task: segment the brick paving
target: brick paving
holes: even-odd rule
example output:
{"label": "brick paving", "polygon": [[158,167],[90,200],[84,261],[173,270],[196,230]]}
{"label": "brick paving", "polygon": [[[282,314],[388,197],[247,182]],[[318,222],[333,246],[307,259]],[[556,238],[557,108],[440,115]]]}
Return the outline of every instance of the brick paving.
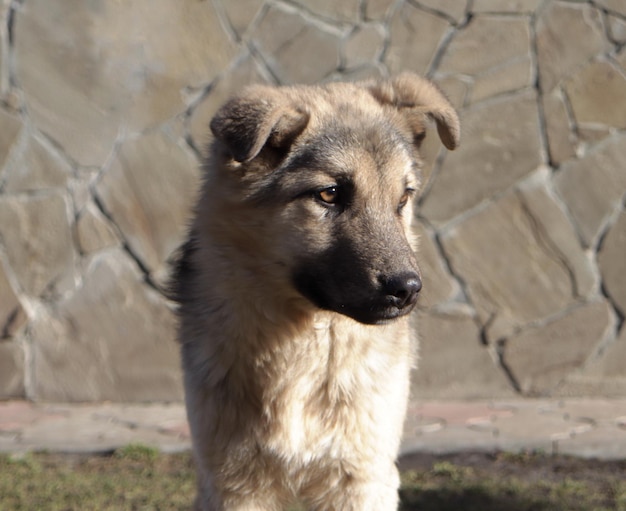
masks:
{"label": "brick paving", "polygon": [[[588,458],[611,459],[626,459],[626,399],[604,400],[579,399],[563,400],[539,399],[514,399],[497,401],[427,401],[409,408],[401,454],[421,452],[440,454],[469,451],[489,452],[498,451],[518,452],[535,451],[551,454],[565,454]],[[36,404],[24,401],[0,402],[0,452],[15,453],[33,451],[80,453],[103,453],[135,442],[155,447],[164,452],[176,452],[190,449],[190,440],[184,407],[181,403],[163,404]]]}

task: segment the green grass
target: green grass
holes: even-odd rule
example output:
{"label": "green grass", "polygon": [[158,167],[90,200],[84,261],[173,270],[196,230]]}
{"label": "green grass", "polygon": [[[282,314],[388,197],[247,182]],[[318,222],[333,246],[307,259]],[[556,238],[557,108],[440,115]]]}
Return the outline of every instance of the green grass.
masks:
{"label": "green grass", "polygon": [[101,456],[85,457],[48,454],[29,454],[23,457],[0,456],[0,511],[14,511],[127,510],[181,510],[190,508],[195,487],[194,468],[188,455],[161,455],[155,450],[139,446],[131,446],[115,452],[112,456]]}
{"label": "green grass", "polygon": [[[402,462],[401,511],[585,511],[626,511],[626,462],[600,462],[532,454],[515,455],[505,454],[493,455],[468,454],[447,457],[420,456]],[[0,454],[0,511],[147,510],[185,510],[190,508],[195,488],[195,473],[189,454],[164,455],[150,448],[134,444],[107,456],[84,456],[43,453],[20,456]]]}

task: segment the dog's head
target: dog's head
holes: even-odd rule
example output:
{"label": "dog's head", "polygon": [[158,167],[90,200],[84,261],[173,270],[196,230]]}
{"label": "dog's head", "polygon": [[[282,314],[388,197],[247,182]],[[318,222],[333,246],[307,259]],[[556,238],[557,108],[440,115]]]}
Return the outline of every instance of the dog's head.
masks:
{"label": "dog's head", "polygon": [[380,323],[407,314],[415,305],[421,286],[421,278],[411,239],[412,199],[419,185],[418,172],[421,162],[418,149],[425,135],[429,119],[435,121],[440,138],[447,148],[454,149],[459,145],[460,130],[458,116],[444,95],[430,82],[412,74],[403,74],[386,81],[287,87],[252,86],[222,107],[212,121],[211,128],[216,139],[215,151],[221,162],[217,170],[226,174],[242,208],[258,216],[254,230],[247,235],[263,237],[262,242],[248,245],[265,247],[263,254],[249,254],[265,265],[272,264],[281,269],[292,287],[318,307],[344,314],[364,323]]}

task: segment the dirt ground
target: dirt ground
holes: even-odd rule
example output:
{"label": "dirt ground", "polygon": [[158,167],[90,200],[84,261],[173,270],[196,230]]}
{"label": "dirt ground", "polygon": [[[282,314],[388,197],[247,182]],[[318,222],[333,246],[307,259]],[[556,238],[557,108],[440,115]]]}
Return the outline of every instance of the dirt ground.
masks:
{"label": "dirt ground", "polygon": [[403,474],[403,487],[401,494],[404,511],[578,511],[626,511],[626,460],[614,461],[591,460],[562,456],[552,456],[528,453],[519,454],[501,453],[460,453],[455,455],[439,456],[421,454],[402,458],[399,464]]}
{"label": "dirt ground", "polygon": [[[402,458],[399,463],[402,474],[401,511],[626,511],[626,460],[608,462],[538,454],[464,453],[447,456],[421,455]],[[144,446],[130,446],[113,453],[97,456],[49,454],[0,455],[0,511],[147,510],[190,510],[195,484],[194,466],[189,453],[166,455]]]}

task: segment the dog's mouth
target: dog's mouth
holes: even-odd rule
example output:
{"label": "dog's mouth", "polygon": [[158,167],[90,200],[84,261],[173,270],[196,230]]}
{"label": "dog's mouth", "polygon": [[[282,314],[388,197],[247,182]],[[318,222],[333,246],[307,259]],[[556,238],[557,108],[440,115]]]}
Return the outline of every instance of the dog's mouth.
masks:
{"label": "dog's mouth", "polygon": [[310,274],[306,275],[302,274],[296,280],[296,286],[301,293],[318,307],[345,315],[363,324],[383,324],[406,315],[412,311],[416,304],[422,285],[419,275],[414,272],[406,272],[387,278],[383,277],[379,278],[374,289],[368,289],[368,286],[326,286]]}
{"label": "dog's mouth", "polygon": [[364,307],[350,307],[343,305],[333,310],[350,317],[361,323],[375,325],[384,324],[409,314],[414,308],[417,302],[417,294],[409,302],[399,305],[388,299],[386,304],[371,305]]}

